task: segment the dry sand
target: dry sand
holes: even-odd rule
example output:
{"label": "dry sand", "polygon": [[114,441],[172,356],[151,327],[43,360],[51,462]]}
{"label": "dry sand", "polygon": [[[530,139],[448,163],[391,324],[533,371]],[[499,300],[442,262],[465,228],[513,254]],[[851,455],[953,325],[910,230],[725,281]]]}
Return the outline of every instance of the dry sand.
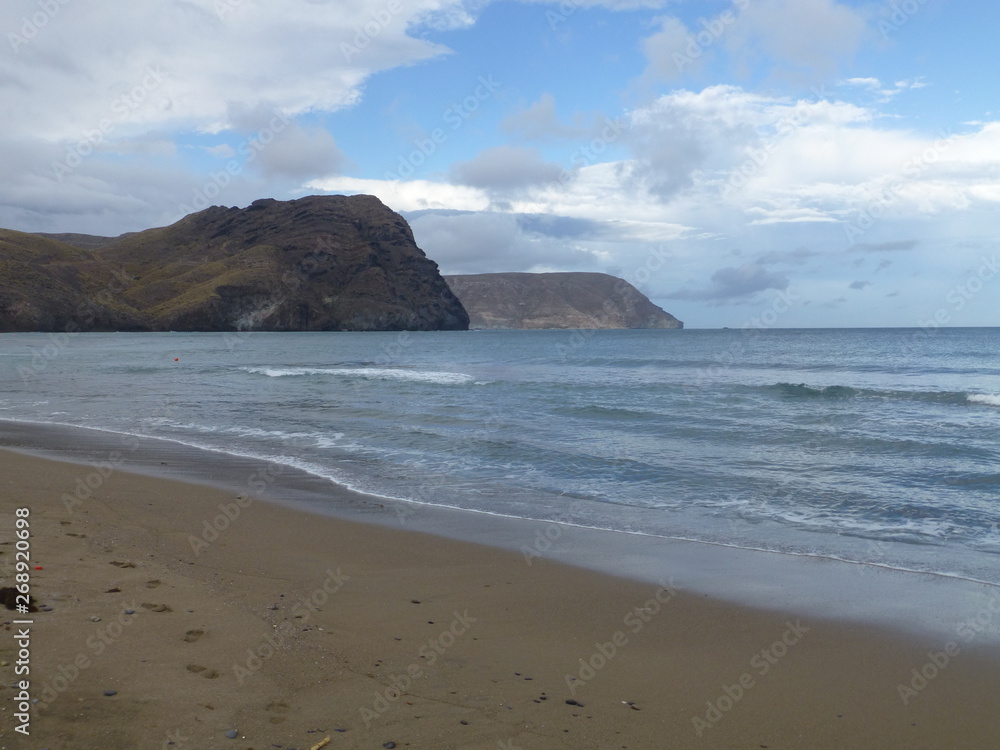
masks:
{"label": "dry sand", "polygon": [[[215,489],[116,471],[84,502],[68,509],[61,498],[93,469],[0,451],[0,586],[12,585],[15,508],[30,508],[33,594],[47,610],[30,616],[31,719],[29,739],[14,732],[17,613],[2,610],[0,747],[56,750],[311,748],[330,737],[328,748],[540,749],[727,748],[783,750],[993,748],[1000,739],[1000,661],[959,641],[948,656],[944,642],[813,619],[807,612],[758,612],[679,591],[594,574],[509,552],[408,532],[308,515]],[[195,550],[191,543],[222,510],[235,517],[217,538]],[[913,668],[934,676],[921,684]],[[912,694],[900,695],[899,684],[911,684]]]}

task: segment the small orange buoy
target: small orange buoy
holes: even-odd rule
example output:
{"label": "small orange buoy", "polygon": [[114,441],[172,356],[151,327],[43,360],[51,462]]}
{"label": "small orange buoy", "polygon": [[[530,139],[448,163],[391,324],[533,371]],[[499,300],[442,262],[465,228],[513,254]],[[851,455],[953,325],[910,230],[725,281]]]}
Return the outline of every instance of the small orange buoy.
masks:
{"label": "small orange buoy", "polygon": [[179,358],[174,358],[174,361],[177,362],[179,361]]}
{"label": "small orange buoy", "polygon": [[45,569],[41,566],[35,566],[34,569],[37,570],[42,570]]}

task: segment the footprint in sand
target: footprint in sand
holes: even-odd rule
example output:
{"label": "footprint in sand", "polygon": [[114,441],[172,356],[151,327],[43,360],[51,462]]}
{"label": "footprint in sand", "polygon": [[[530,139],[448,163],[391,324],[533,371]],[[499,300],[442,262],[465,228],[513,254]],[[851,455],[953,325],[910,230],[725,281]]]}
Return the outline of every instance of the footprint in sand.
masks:
{"label": "footprint in sand", "polygon": [[[272,702],[264,709],[269,712],[281,714],[286,713],[290,710],[288,704],[276,702]],[[271,716],[268,721],[272,724],[279,724],[287,722],[287,718],[283,716]]]}
{"label": "footprint in sand", "polygon": [[201,637],[205,635],[205,631],[201,630],[190,630],[187,631],[183,640],[186,642],[192,643],[198,641]]}
{"label": "footprint in sand", "polygon": [[154,612],[173,612],[172,608],[164,604],[160,604],[142,603],[141,606],[146,609],[150,610]]}
{"label": "footprint in sand", "polygon": [[120,568],[134,568],[137,566],[133,563],[129,562],[111,561],[109,564],[113,565]]}
{"label": "footprint in sand", "polygon": [[147,581],[145,585],[147,589],[154,589],[160,586],[162,582],[157,579],[152,579],[154,580]]}
{"label": "footprint in sand", "polygon": [[209,669],[203,666],[190,664],[186,668],[188,671],[201,676],[207,679],[216,679],[221,675],[215,670]]}

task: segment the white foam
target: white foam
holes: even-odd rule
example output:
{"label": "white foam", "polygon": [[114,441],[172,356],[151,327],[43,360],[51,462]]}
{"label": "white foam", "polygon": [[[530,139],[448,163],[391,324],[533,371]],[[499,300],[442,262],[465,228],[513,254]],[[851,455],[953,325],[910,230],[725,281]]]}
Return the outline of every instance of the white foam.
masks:
{"label": "white foam", "polygon": [[471,376],[463,373],[382,368],[325,368],[303,367],[248,367],[240,369],[253,374],[259,374],[271,377],[285,377],[325,375],[337,377],[360,378],[374,380],[391,380],[432,383],[446,385],[459,385],[472,384],[478,382]]}
{"label": "white foam", "polygon": [[971,403],[973,403],[1000,407],[1000,395],[988,394],[972,394],[967,396],[967,400]]}

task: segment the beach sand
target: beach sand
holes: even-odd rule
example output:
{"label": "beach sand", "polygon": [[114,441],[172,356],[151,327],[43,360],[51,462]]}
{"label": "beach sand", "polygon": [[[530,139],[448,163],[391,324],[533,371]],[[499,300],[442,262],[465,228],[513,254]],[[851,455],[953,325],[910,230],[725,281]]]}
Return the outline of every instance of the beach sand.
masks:
{"label": "beach sand", "polygon": [[0,450],[0,565],[4,587],[12,584],[15,508],[30,508],[33,595],[46,610],[30,615],[31,723],[29,740],[14,732],[17,613],[2,610],[0,747],[57,750],[311,748],[330,737],[329,748],[539,749],[568,748],[926,749],[996,747],[1000,732],[1000,658],[961,640],[909,635],[814,618],[807,612],[766,613],[712,600],[696,593],[623,580],[505,551],[406,531],[315,516],[217,489],[114,471],[85,499],[68,507],[64,501],[94,469]]}

